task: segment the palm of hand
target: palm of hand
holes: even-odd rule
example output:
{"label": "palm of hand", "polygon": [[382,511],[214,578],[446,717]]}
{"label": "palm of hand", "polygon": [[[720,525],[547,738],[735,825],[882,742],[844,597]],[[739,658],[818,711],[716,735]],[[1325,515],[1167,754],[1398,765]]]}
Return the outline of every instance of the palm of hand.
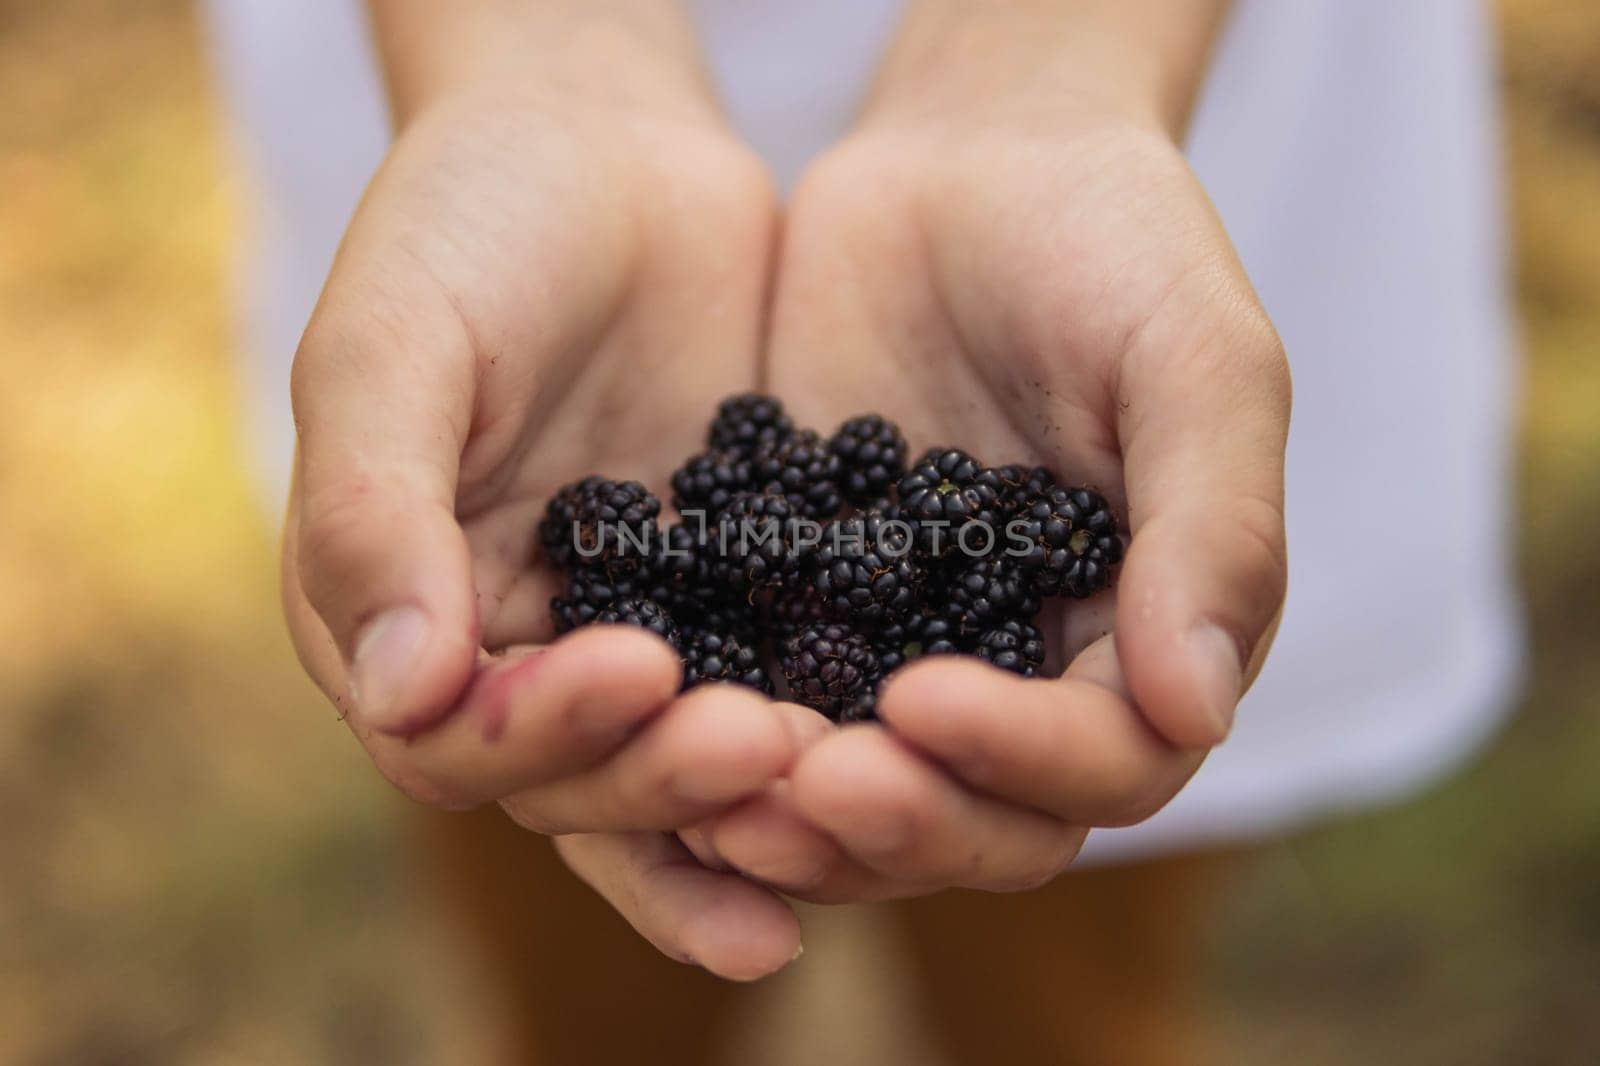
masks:
{"label": "palm of hand", "polygon": [[[371,375],[414,392],[433,437],[425,461],[459,457],[450,505],[468,547],[480,640],[489,649],[550,639],[548,603],[558,577],[546,568],[529,571],[529,552],[544,503],[563,484],[596,471],[641,480],[660,492],[673,461],[698,445],[699,428],[681,412],[708,410],[726,391],[754,383],[773,207],[763,171],[735,141],[699,131],[605,118],[606,144],[598,150],[578,116],[536,125],[526,111],[464,107],[426,116],[410,127],[373,186],[350,232],[297,366],[296,389],[303,434],[349,424],[317,416],[329,373]],[[317,507],[316,494],[348,495],[347,472],[325,485],[304,464],[316,441],[301,450],[305,506]],[[351,321],[390,344],[348,345]]]}
{"label": "palm of hand", "polygon": [[[1281,599],[1281,517],[1275,499],[1286,388],[1280,349],[1203,194],[1169,140],[1130,126],[1107,124],[1040,132],[991,122],[969,141],[914,127],[859,134],[820,162],[796,192],[780,274],[768,377],[802,422],[821,425],[870,409],[900,420],[914,446],[959,445],[989,462],[1036,462],[1104,492],[1136,533],[1120,590],[1087,603],[1054,601],[1044,622],[1066,677],[1024,683],[969,664],[929,660],[889,687],[880,705],[888,731],[847,730],[809,747],[786,787],[705,828],[702,849],[802,897],[837,899],[914,894],[953,884],[987,888],[1035,885],[1071,861],[1087,826],[1129,824],[1159,809],[1195,770],[1218,729],[1185,661],[1196,612],[1239,636],[1239,656],[1259,659],[1256,638]],[[1197,500],[1235,474],[1240,452],[1266,457],[1225,494],[1255,535],[1243,582],[1234,573],[1191,575],[1212,539],[1233,533],[1190,520]],[[1245,445],[1217,430],[1233,414]],[[1202,602],[1230,582],[1223,603]]]}

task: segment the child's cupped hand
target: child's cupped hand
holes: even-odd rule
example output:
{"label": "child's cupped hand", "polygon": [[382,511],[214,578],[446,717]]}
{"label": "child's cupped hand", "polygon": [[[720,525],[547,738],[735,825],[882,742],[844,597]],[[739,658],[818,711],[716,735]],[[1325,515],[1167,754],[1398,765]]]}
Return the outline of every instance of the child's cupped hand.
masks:
{"label": "child's cupped hand", "polygon": [[680,666],[665,643],[642,632],[607,626],[553,641],[548,604],[559,580],[553,569],[528,567],[542,508],[558,486],[599,469],[664,487],[672,463],[697,445],[701,413],[729,390],[754,384],[776,211],[763,168],[711,118],[653,117],[640,108],[497,89],[435,102],[409,123],[358,209],[295,362],[292,388],[299,443],[285,538],[283,592],[294,643],[309,674],[335,703],[382,773],[412,798],[450,808],[497,802],[521,825],[557,837],[565,859],[664,951],[731,977],[756,977],[788,962],[800,944],[794,914],[772,893],[745,878],[702,867],[668,831],[707,817],[763,789],[791,768],[802,741],[795,711],[725,685],[679,696]]}
{"label": "child's cupped hand", "polygon": [[1132,541],[1114,593],[1088,601],[1052,600],[1041,620],[1063,677],[1024,680],[967,659],[926,659],[894,677],[878,699],[882,727],[845,727],[808,746],[787,778],[757,798],[684,834],[698,853],[799,897],[827,901],[911,896],[953,886],[1009,891],[1043,884],[1072,861],[1091,827],[1138,823],[1168,803],[1230,729],[1235,705],[1264,660],[1285,594],[1283,466],[1291,387],[1282,348],[1208,200],[1165,130],[1086,106],[984,110],[979,100],[969,110],[918,110],[872,121],[817,164],[795,195],[779,274],[768,378],[801,422],[823,425],[868,409],[899,418],[916,451],[936,443],[1048,466],[1072,483],[1098,486],[1128,520]]}

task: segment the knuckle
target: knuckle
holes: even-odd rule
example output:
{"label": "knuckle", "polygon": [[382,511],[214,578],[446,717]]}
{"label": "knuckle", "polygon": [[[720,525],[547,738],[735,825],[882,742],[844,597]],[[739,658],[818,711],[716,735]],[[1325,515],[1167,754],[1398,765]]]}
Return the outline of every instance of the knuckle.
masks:
{"label": "knuckle", "polygon": [[883,210],[884,205],[895,202],[895,198],[887,195],[900,182],[895,173],[896,157],[892,152],[847,139],[819,155],[800,177],[791,200],[793,218],[806,220],[806,226],[853,232],[865,227],[874,229],[889,224]]}
{"label": "knuckle", "polygon": [[363,478],[354,478],[325,486],[304,499],[296,556],[302,580],[310,595],[329,576],[348,574],[363,556],[362,546],[370,543],[373,531],[382,525],[374,520],[378,492],[372,482]]}
{"label": "knuckle", "polygon": [[1231,348],[1241,368],[1262,392],[1264,399],[1270,410],[1286,414],[1292,402],[1292,382],[1290,368],[1282,339],[1266,312],[1252,294],[1249,299],[1238,301],[1241,306]]}
{"label": "knuckle", "polygon": [[1287,595],[1288,569],[1287,537],[1283,510],[1276,502],[1248,495],[1234,503],[1234,514],[1249,587],[1252,591],[1257,613],[1263,622],[1281,607]]}

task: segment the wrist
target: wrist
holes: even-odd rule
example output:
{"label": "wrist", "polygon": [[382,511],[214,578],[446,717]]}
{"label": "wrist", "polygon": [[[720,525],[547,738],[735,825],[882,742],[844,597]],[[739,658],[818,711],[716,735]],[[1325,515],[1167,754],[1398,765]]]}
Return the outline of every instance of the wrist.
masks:
{"label": "wrist", "polygon": [[885,60],[863,113],[863,123],[979,113],[992,120],[1037,118],[1047,122],[1064,113],[1119,119],[1156,130],[1176,141],[1181,138],[1203,80],[1213,41],[1229,3],[1219,0],[1005,0],[973,5],[962,0],[915,0]]}
{"label": "wrist", "polygon": [[665,0],[547,0],[536,5],[504,0],[370,0],[374,33],[385,72],[395,126],[403,127],[426,108],[447,99],[549,100],[695,120],[720,120],[719,109],[691,29],[675,4]]}

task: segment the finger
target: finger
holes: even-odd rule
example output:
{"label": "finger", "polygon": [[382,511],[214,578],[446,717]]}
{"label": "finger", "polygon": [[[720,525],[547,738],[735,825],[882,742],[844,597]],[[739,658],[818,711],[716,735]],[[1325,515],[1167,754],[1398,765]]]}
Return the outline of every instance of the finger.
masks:
{"label": "finger", "polygon": [[799,750],[797,739],[767,698],[736,685],[707,685],[682,696],[610,758],[584,773],[539,784],[508,797],[501,804],[512,818],[525,827],[548,834],[649,829],[675,829],[700,820],[766,788],[791,766]]}
{"label": "finger", "polygon": [[[324,623],[339,650],[343,677],[318,677],[324,688],[347,690],[363,723],[391,734],[412,731],[434,720],[455,701],[471,677],[479,639],[469,550],[454,513],[458,464],[472,415],[474,356],[469,337],[448,300],[430,290],[402,291],[390,272],[352,255],[338,263],[296,356],[291,385],[299,437],[287,546],[294,560],[286,575]],[[301,646],[311,635],[296,631]]]}
{"label": "finger", "polygon": [[880,718],[899,736],[979,792],[1041,810],[1071,824],[1104,827],[1131,825],[1148,818],[1175,796],[1203,762],[1203,749],[1178,748],[1155,731],[1125,695],[1112,639],[1103,637],[1079,656],[1060,680],[1025,680],[981,664],[953,659],[916,664],[887,685],[879,701]]}
{"label": "finger", "polygon": [[1005,891],[1037,887],[1064,869],[1080,850],[1086,831],[1030,809],[1008,805],[967,790],[882,728],[851,727],[806,751],[791,776],[795,807],[810,821],[838,841],[850,855],[875,872],[896,881]]}
{"label": "finger", "polygon": [[699,839],[719,864],[782,891],[786,895],[816,903],[836,903],[878,901],[922,894],[923,888],[889,880],[853,860],[833,838],[810,823],[794,806],[788,782],[778,782],[760,795],[697,827]]}
{"label": "finger", "polygon": [[605,759],[673,702],[682,672],[676,656],[663,641],[639,629],[607,626],[577,631],[549,648],[486,662],[457,708],[440,725],[410,738],[397,738],[355,726],[380,770],[403,791],[424,802],[449,807],[475,806],[544,782],[585,771]]}
{"label": "finger", "polygon": [[557,838],[557,849],[572,871],[608,901],[631,926],[667,956],[735,981],[753,981],[782,969],[801,954],[801,929],[793,910],[774,893],[740,877],[705,869],[675,838],[653,833],[576,835]]}
{"label": "finger", "polygon": [[[1117,647],[1138,705],[1158,731],[1177,744],[1199,747],[1221,742],[1231,727],[1234,708],[1264,656],[1285,595],[1287,572],[1283,511],[1283,461],[1290,406],[1290,381],[1279,341],[1242,278],[1198,294],[1193,304],[1180,292],[1140,334],[1135,351],[1128,353],[1118,395],[1125,402],[1119,420],[1133,537],[1119,586],[1116,631]],[[1198,333],[1195,322],[1216,323],[1220,314],[1223,324]]]}

